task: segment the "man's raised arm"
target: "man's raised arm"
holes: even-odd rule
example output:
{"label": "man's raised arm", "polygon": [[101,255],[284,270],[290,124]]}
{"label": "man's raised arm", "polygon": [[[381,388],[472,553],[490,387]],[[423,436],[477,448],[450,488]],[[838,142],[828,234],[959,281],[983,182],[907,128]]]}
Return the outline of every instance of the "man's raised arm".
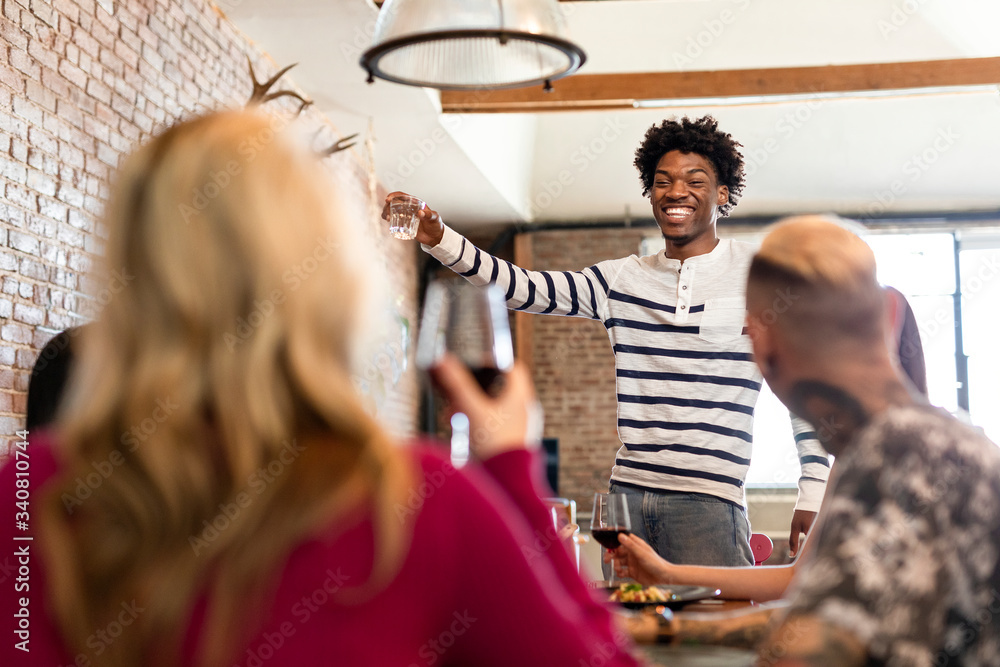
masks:
{"label": "man's raised arm", "polygon": [[[504,291],[509,308],[527,312],[601,319],[609,291],[620,269],[620,261],[604,261],[580,271],[529,271],[497,258],[476,247],[461,235],[445,225],[436,211],[429,208],[419,213],[420,220],[416,238],[425,250],[444,265],[476,285],[496,284]],[[401,193],[394,192],[387,196],[382,218],[388,218],[388,200]]]}

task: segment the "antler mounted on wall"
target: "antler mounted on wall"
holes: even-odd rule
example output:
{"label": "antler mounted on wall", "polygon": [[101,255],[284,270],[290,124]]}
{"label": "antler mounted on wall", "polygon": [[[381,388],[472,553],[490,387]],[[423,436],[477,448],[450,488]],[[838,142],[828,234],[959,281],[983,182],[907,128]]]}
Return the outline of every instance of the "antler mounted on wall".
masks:
{"label": "antler mounted on wall", "polygon": [[[355,133],[338,140],[327,148],[321,149],[316,151],[321,159],[347,149],[355,145],[357,143],[351,140],[357,137],[359,133]],[[322,129],[314,135],[314,140],[318,137]]]}
{"label": "antler mounted on wall", "polygon": [[246,105],[263,104],[282,97],[290,97],[299,100],[300,104],[297,114],[301,114],[304,109],[313,104],[312,100],[308,100],[295,91],[283,90],[269,92],[281,77],[294,67],[297,63],[284,67],[269,79],[263,82],[257,80],[251,59],[248,55],[247,60],[253,88],[251,96]]}
{"label": "antler mounted on wall", "polygon": [[[297,63],[284,67],[277,72],[268,80],[261,82],[257,80],[251,59],[247,57],[250,76],[253,88],[246,106],[261,105],[282,97],[291,97],[300,101],[300,105],[296,115],[300,115],[304,109],[313,104],[312,100],[308,100],[295,91],[287,90],[281,90],[270,92],[281,77],[294,67]],[[350,141],[359,135],[356,133],[340,139],[328,147],[316,151],[317,155],[322,159],[351,147],[357,143]],[[322,130],[322,127],[313,137],[314,142]]]}

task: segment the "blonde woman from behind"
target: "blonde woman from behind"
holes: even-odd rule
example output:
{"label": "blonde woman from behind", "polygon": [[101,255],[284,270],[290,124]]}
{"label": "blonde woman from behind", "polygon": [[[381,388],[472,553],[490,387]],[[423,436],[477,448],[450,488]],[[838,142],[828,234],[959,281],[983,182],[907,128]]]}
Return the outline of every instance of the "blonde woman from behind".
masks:
{"label": "blonde woman from behind", "polygon": [[[591,601],[560,544],[538,549],[536,535],[551,524],[533,479],[535,459],[524,441],[533,392],[523,368],[515,369],[506,392],[494,400],[480,393],[464,370],[448,359],[436,372],[446,391],[477,427],[499,408],[508,417],[473,443],[484,461],[469,471],[457,471],[425,444],[400,449],[361,407],[350,377],[369,295],[364,243],[343,213],[317,158],[260,113],[230,112],[208,115],[172,127],[125,160],[103,219],[108,231],[106,271],[118,286],[82,339],[79,361],[56,430],[32,436],[33,559],[30,654],[4,643],[3,664],[197,665],[410,664],[442,663],[575,665],[601,654],[605,664],[633,664],[605,609]],[[0,497],[15,500],[16,474],[11,464],[0,472]],[[22,600],[3,592],[4,618],[15,618]]]}

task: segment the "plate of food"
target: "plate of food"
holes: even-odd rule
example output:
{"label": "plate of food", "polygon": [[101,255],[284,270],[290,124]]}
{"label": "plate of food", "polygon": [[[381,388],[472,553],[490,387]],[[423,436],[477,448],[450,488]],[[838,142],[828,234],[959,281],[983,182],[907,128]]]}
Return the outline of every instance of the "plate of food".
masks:
{"label": "plate of food", "polygon": [[720,589],[699,586],[671,585],[644,586],[637,583],[624,583],[616,587],[606,587],[609,601],[618,603],[627,608],[634,609],[661,605],[672,608],[678,607],[690,602],[717,597],[721,593]]}

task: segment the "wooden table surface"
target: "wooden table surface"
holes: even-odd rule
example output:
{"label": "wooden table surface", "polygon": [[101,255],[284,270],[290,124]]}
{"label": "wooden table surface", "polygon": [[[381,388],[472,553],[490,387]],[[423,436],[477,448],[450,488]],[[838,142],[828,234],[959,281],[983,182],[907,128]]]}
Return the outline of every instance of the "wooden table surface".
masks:
{"label": "wooden table surface", "polygon": [[752,651],[718,646],[681,646],[659,645],[642,645],[638,651],[652,664],[673,667],[749,667],[754,664],[756,654]]}
{"label": "wooden table surface", "polygon": [[[754,664],[755,655],[753,651],[720,646],[703,645],[699,646],[687,645],[639,644],[640,651],[652,664],[676,667],[746,667]],[[709,599],[690,603],[675,611],[675,615],[686,616],[695,616],[706,613],[741,610],[756,606],[753,601]]]}
{"label": "wooden table surface", "polygon": [[[669,665],[673,667],[745,667],[754,664],[756,654],[750,650],[708,645],[675,645],[648,643],[638,643],[639,650],[653,665]],[[695,616],[706,613],[735,611],[754,607],[757,603],[747,600],[724,600],[712,598],[688,603],[674,611],[675,615],[684,616]],[[638,627],[627,619],[634,621],[638,618],[624,611],[623,623],[630,632]],[[595,581],[589,583],[589,588],[606,588],[609,582]],[[642,615],[650,615],[654,613],[652,608],[635,613]],[[649,625],[645,625],[645,629],[638,633],[643,634],[651,629]]]}

